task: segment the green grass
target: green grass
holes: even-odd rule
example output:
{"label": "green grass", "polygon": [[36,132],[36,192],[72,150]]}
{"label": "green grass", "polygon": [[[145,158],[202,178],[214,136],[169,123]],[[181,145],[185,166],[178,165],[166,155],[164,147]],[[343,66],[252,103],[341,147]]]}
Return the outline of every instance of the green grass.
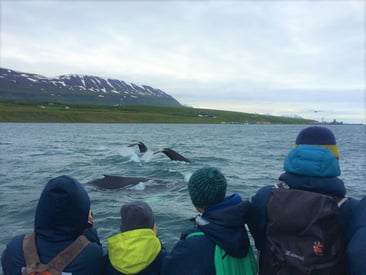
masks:
{"label": "green grass", "polygon": [[0,122],[59,122],[72,123],[76,122],[83,123],[206,123],[210,123],[214,124],[223,123],[261,123],[284,124],[306,124],[313,123],[313,120],[300,119],[236,112],[216,110],[176,107],[161,107],[141,105],[137,106],[120,106],[116,107],[110,106],[70,104],[27,104],[0,102]]}

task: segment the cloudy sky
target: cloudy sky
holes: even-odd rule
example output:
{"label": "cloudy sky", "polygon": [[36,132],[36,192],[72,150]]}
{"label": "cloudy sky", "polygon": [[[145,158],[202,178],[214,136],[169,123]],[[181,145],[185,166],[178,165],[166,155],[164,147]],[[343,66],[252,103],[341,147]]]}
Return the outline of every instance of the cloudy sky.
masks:
{"label": "cloudy sky", "polygon": [[29,0],[25,1],[1,0],[1,26],[0,67],[52,77],[64,74],[88,74],[117,79],[159,88],[176,98],[180,103],[199,108],[207,108],[276,115],[300,115],[306,118],[329,121],[335,120],[352,123],[365,123],[365,92],[366,88],[365,71],[365,24],[366,2],[362,0],[308,1],[279,0],[275,1],[188,0],[182,1],[111,1]]}

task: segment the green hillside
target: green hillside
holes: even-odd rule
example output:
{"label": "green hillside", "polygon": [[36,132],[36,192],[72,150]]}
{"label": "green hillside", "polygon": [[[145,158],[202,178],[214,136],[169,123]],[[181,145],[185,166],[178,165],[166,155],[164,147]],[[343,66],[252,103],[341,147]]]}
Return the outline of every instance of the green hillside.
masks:
{"label": "green hillside", "polygon": [[313,123],[313,120],[299,119],[237,112],[214,110],[179,107],[166,107],[146,106],[142,105],[136,106],[119,106],[115,107],[109,106],[92,105],[54,104],[24,104],[0,102],[0,122],[60,122],[71,123],[75,122],[86,123],[216,123],[245,123],[254,124],[258,123],[269,124],[306,124]]}

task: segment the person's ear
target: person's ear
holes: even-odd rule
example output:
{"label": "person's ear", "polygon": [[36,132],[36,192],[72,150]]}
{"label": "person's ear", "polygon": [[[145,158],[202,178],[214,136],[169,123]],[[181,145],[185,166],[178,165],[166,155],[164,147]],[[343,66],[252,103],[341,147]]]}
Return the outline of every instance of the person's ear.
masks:
{"label": "person's ear", "polygon": [[93,218],[91,210],[89,210],[88,218],[88,222],[91,226],[93,223],[94,218]]}
{"label": "person's ear", "polygon": [[158,231],[156,224],[154,222],[153,230],[156,235],[157,235]]}

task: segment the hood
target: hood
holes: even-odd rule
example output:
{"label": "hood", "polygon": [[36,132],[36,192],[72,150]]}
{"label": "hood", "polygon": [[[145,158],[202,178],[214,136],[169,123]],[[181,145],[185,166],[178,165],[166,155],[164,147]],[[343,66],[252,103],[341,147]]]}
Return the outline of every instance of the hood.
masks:
{"label": "hood", "polygon": [[338,160],[331,151],[325,148],[319,146],[309,145],[300,145],[291,150],[285,159],[284,166],[284,170],[291,173],[300,175],[322,177],[333,177],[338,176],[341,174]]}
{"label": "hood", "polygon": [[115,235],[107,239],[108,251],[109,259],[113,267],[120,272],[127,274],[135,274],[145,269],[151,264],[158,255],[161,249],[161,244],[159,239],[151,229],[137,229],[131,231],[123,232]]}
{"label": "hood", "polygon": [[346,195],[346,191],[344,183],[342,180],[336,177],[318,177],[304,176],[288,173],[283,173],[279,178],[279,180],[285,182],[290,188],[310,191],[332,196],[343,197]]}
{"label": "hood", "polygon": [[249,208],[249,201],[243,202],[241,198],[237,193],[228,197],[221,203],[207,209],[202,215],[201,220],[197,218],[198,224],[198,229],[203,231],[208,238],[223,249],[232,256],[237,257],[243,257],[247,255],[249,245],[249,241],[245,226],[247,219]]}
{"label": "hood", "polygon": [[78,181],[68,176],[61,176],[50,180],[45,187],[40,197],[37,207],[35,217],[35,231],[38,237],[52,242],[73,240],[79,236],[89,226],[88,221],[88,216],[90,208],[90,203],[88,194]]}

